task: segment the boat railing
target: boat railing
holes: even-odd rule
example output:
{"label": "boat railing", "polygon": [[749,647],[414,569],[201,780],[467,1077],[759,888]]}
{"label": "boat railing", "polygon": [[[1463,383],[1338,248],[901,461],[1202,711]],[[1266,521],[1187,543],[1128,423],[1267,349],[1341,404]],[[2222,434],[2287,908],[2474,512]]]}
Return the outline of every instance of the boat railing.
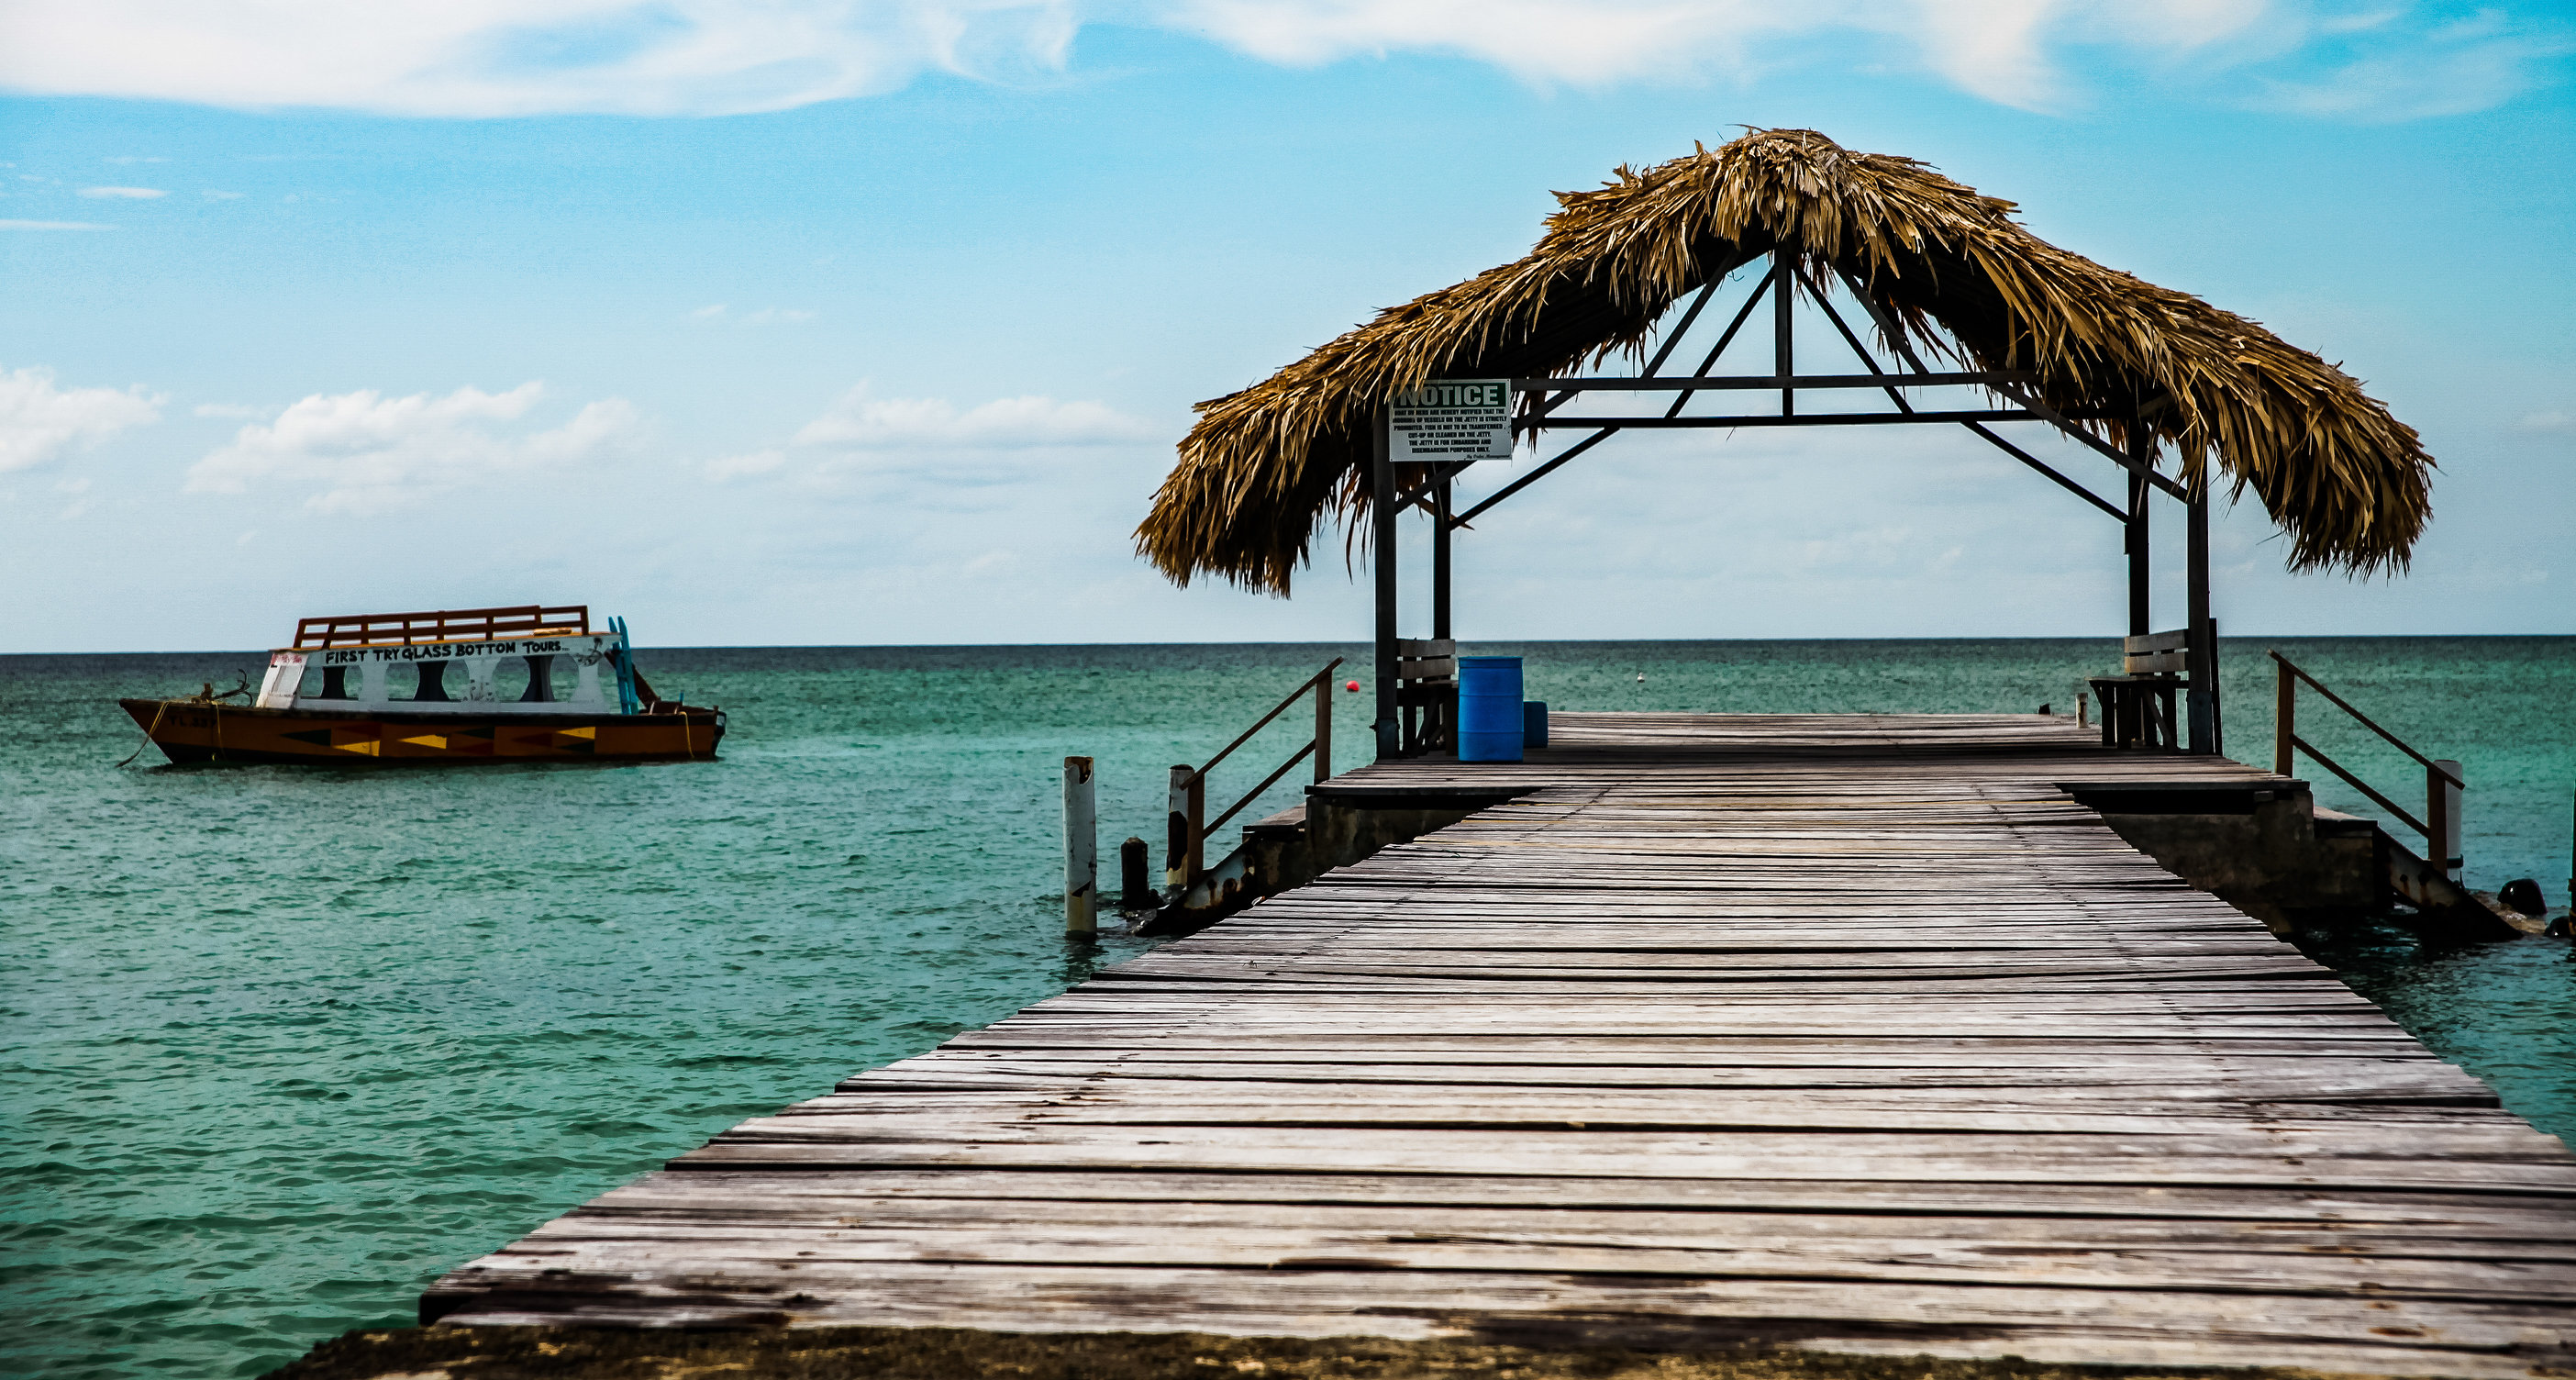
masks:
{"label": "boat railing", "polygon": [[[2427,839],[2427,855],[2438,869],[2456,880],[2461,866],[2461,797],[2465,784],[2458,761],[2431,759],[2395,736],[2277,651],[2269,652],[2277,667],[2274,771],[2281,776],[2292,776],[2296,753],[2302,752]],[[2425,768],[2425,816],[2420,819],[2337,762],[2297,732],[2297,694],[2300,681]]]}
{"label": "boat railing", "polygon": [[293,646],[296,650],[351,646],[487,640],[544,635],[589,635],[588,606],[528,606],[308,618],[299,621]]}
{"label": "boat railing", "polygon": [[[1336,656],[1202,766],[1174,765],[1170,775],[1169,828],[1166,882],[1185,889],[1206,873],[1205,838],[1234,818],[1297,765],[1311,755],[1315,782],[1323,782],[1331,775],[1331,676],[1344,660]],[[1315,698],[1315,735],[1215,820],[1205,821],[1206,782],[1210,771],[1311,691]]]}

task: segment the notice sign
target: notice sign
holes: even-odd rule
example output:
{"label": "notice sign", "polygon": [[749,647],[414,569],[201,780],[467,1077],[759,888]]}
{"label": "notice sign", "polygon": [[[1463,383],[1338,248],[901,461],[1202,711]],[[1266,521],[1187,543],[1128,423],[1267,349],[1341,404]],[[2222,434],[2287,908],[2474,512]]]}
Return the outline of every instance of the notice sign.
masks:
{"label": "notice sign", "polygon": [[1389,404],[1390,456],[1394,462],[1429,461],[1461,462],[1489,458],[1508,458],[1512,451],[1510,416],[1512,390],[1508,379],[1435,380],[1419,388],[1399,391]]}

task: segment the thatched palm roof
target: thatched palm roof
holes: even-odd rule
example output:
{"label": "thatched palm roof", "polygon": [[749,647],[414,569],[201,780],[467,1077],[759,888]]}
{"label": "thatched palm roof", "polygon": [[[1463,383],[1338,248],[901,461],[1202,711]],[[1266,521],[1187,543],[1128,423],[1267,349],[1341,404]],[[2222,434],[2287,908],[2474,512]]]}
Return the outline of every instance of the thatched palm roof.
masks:
{"label": "thatched palm roof", "polygon": [[[2292,569],[2401,570],[2428,516],[2430,460],[2416,436],[2342,371],[2247,320],[2047,244],[2012,220],[2013,203],[1982,195],[1910,158],[1848,152],[1814,131],[1763,131],[1638,172],[1623,166],[1600,190],[1562,194],[1539,245],[1526,257],[1386,311],[1252,387],[1200,405],[1200,414],[1137,537],[1140,551],[1177,582],[1204,574],[1283,594],[1327,513],[1355,525],[1369,503],[1370,422],[1380,399],[1434,377],[1555,376],[1641,343],[1676,299],[1783,245],[1819,284],[1847,273],[1912,342],[1984,368],[2035,372],[2040,396],[2062,412],[2146,409],[2157,442],[2179,455],[2181,482],[2204,493],[2212,454],[2237,497],[2250,488],[2289,537]],[[2124,423],[2088,422],[2103,439],[2125,445]]]}

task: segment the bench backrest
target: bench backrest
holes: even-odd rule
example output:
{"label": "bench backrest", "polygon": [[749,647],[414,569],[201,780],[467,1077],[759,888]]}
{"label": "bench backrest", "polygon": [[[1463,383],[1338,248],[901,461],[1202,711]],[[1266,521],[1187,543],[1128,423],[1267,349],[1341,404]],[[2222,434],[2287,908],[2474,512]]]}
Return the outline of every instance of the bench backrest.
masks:
{"label": "bench backrest", "polygon": [[2182,673],[2188,670],[2188,633],[2185,629],[2124,637],[2124,673],[2129,675],[2172,673]]}
{"label": "bench backrest", "polygon": [[1398,680],[1452,680],[1456,674],[1456,639],[1397,639],[1398,662],[1397,675]]}

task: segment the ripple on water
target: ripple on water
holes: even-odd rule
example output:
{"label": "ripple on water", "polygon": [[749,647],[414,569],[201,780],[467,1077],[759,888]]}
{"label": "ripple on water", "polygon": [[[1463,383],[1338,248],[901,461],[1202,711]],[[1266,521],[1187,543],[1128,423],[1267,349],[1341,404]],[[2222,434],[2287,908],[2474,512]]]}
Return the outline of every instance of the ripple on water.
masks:
{"label": "ripple on water", "polygon": [[[1056,930],[1056,814],[1062,756],[1098,758],[1104,840],[1161,837],[1167,764],[1205,758],[1326,657],[1365,650],[1290,646],[732,651],[656,654],[652,670],[699,700],[737,705],[723,763],[402,773],[295,768],[111,770],[135,738],[112,699],[227,678],[239,655],[0,659],[0,941],[6,1216],[0,1216],[0,1371],[41,1376],[252,1376],[347,1328],[405,1324],[426,1281],[734,1124],[1006,1014],[1142,947],[1128,940],[1070,950]],[[1546,644],[1529,648],[1532,694],[1560,705],[1645,709],[2014,710],[2069,697],[2102,648],[2073,643]],[[2576,700],[2576,641],[2524,638],[2456,657],[2423,640],[2315,644],[2292,654],[2340,686],[2351,684],[2402,734],[2453,745],[2472,773],[2472,879],[2562,875],[2566,789],[2576,777],[2576,726],[2544,710]],[[2576,1012],[2561,944],[2435,953],[2383,935],[2333,959],[2394,1016],[2497,1084],[2513,1107],[2563,1132],[2576,1128]],[[2257,648],[2231,643],[2230,730],[2240,743],[2269,741]],[[1361,749],[1346,699],[1341,766]]]}

